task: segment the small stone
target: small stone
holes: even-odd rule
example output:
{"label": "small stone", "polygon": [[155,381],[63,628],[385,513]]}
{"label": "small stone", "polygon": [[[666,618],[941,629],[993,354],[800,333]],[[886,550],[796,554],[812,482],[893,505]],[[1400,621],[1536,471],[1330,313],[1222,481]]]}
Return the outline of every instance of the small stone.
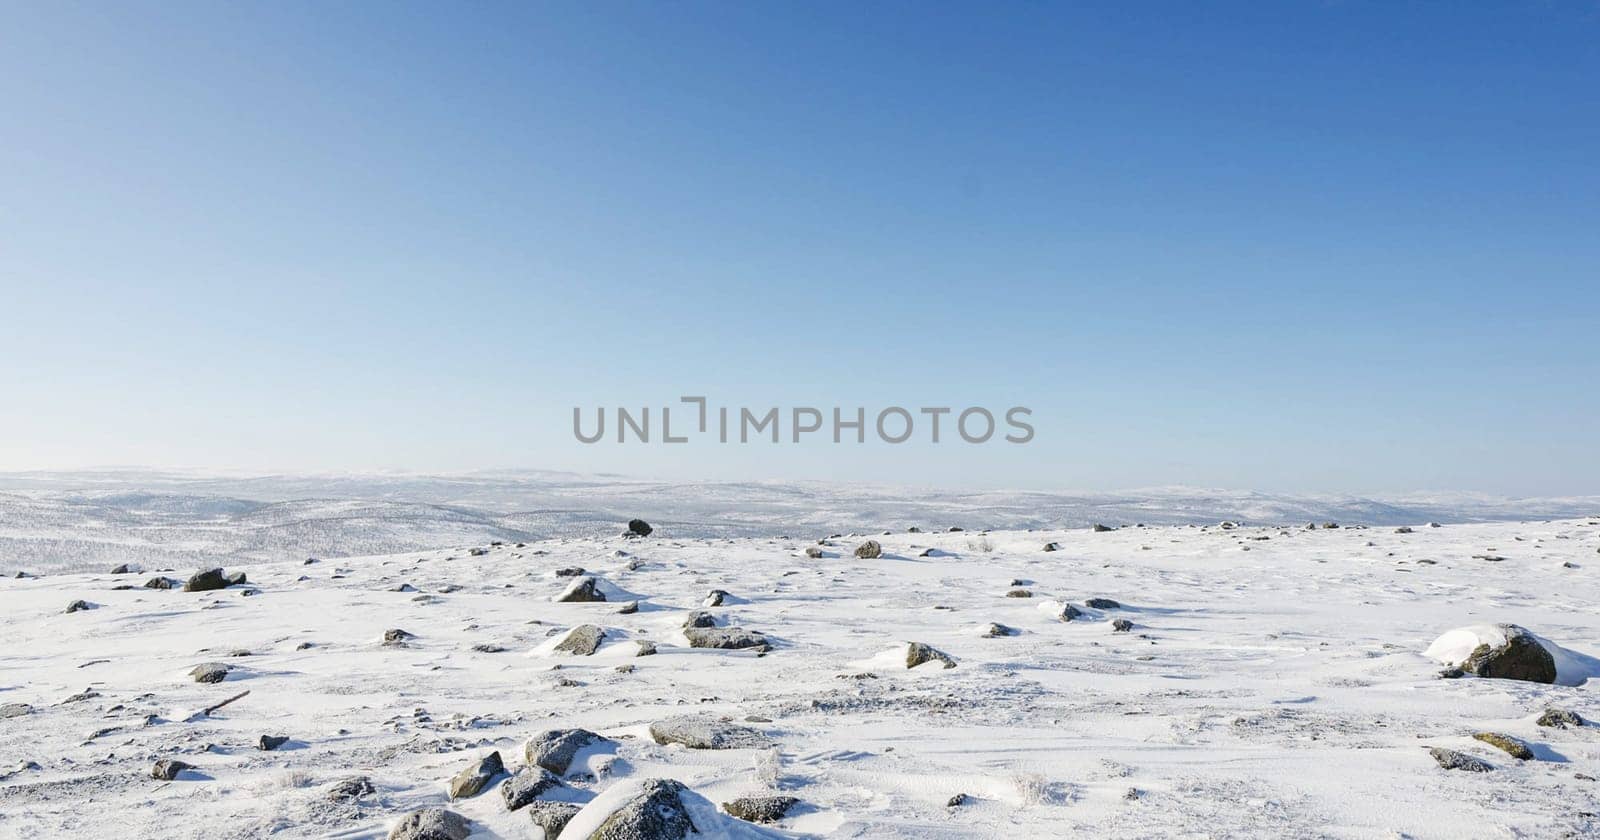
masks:
{"label": "small stone", "polygon": [[155,762],[151,772],[152,778],[164,781],[174,781],[182,771],[193,769],[193,765],[176,759],[162,759]]}
{"label": "small stone", "polygon": [[385,631],[383,638],[383,644],[387,646],[404,646],[405,642],[410,639],[415,638],[414,634],[399,628],[393,628]]}
{"label": "small stone", "polygon": [[66,614],[71,614],[80,611],[85,611],[94,608],[89,602],[79,599],[71,602],[66,609]]}
{"label": "small stone", "polygon": [[1094,532],[1109,532],[1113,530],[1113,528],[1097,523],[1090,528]]}
{"label": "small stone", "polygon": [[1005,597],[1010,598],[1029,598],[1033,597],[1033,593],[1029,590],[1024,588],[1015,588],[1005,592]]}
{"label": "small stone", "polygon": [[702,607],[713,607],[722,606],[730,594],[724,590],[718,589],[713,589],[708,592],[702,602]]}
{"label": "small stone", "polygon": [[809,546],[803,551],[806,557],[815,559],[823,557],[823,552],[821,548],[816,546]]}
{"label": "small stone", "polygon": [[989,623],[982,634],[986,638],[992,638],[1014,636],[1020,634],[1017,629],[998,623]]}
{"label": "small stone", "polygon": [[705,628],[692,628],[684,628],[683,634],[694,648],[709,648],[734,650],[752,648],[767,648],[771,645],[762,634],[736,627],[720,628],[715,627]]}
{"label": "small stone", "polygon": [[1472,737],[1477,740],[1491,745],[1522,761],[1533,759],[1535,755],[1527,743],[1517,738],[1499,733],[1489,732],[1476,732]]}
{"label": "small stone", "polygon": [[556,570],[555,576],[559,578],[566,577],[577,577],[585,574],[586,570],[581,567],[567,567]]}
{"label": "small stone", "polygon": [[290,740],[287,736],[279,735],[261,735],[257,745],[259,750],[264,751],[273,751],[286,744]]}
{"label": "small stone", "polygon": [[1430,747],[1429,752],[1441,768],[1449,770],[1462,770],[1470,772],[1487,772],[1493,769],[1491,765],[1473,756],[1458,751],[1440,747]]}
{"label": "small stone", "polygon": [[596,579],[591,576],[585,576],[576,579],[565,591],[556,598],[556,602],[572,603],[577,602],[603,602],[607,600],[604,594],[599,589]]}
{"label": "small stone", "polygon": [[964,793],[958,793],[950,798],[947,802],[947,807],[953,808],[962,806],[968,803],[969,799],[968,795]]}
{"label": "small stone", "polygon": [[631,519],[628,524],[628,529],[624,536],[633,537],[648,537],[654,530],[648,523],[641,519]]}
{"label": "small stone", "polygon": [[861,559],[879,559],[882,555],[882,547],[876,540],[868,540],[857,547],[854,552],[854,556]]}
{"label": "small stone", "polygon": [[1084,602],[1086,607],[1099,610],[1113,610],[1122,608],[1120,603],[1114,600],[1106,598],[1090,598]]}
{"label": "small stone", "polygon": [[929,662],[939,662],[943,664],[943,668],[948,669],[957,667],[956,660],[944,653],[926,644],[918,642],[908,643],[906,657],[906,666],[909,670]]}
{"label": "small stone", "polygon": [[195,682],[210,684],[223,682],[231,670],[231,666],[221,663],[204,663],[193,668],[189,673]]}
{"label": "small stone", "polygon": [[749,822],[760,823],[771,823],[780,820],[799,800],[793,796],[771,795],[767,796],[741,797],[721,804],[724,811],[730,815]]}
{"label": "small stone", "polygon": [[363,796],[373,794],[376,790],[369,778],[365,776],[356,776],[339,780],[332,784],[326,792],[326,798],[331,801],[342,802],[357,800]]}
{"label": "small stone", "polygon": [[1577,728],[1585,725],[1585,720],[1577,714],[1571,711],[1554,708],[1547,708],[1536,721],[1537,726],[1560,728]]}
{"label": "small stone", "polygon": [[1114,632],[1130,632],[1134,626],[1130,620],[1123,618],[1113,620],[1112,625]]}
{"label": "small stone", "polygon": [[156,576],[146,581],[143,588],[162,590],[169,590],[178,585],[178,582],[171,578],[160,576]]}
{"label": "small stone", "polygon": [[1046,552],[1055,552],[1060,550],[1060,545],[1056,542],[1049,542],[1041,549]]}

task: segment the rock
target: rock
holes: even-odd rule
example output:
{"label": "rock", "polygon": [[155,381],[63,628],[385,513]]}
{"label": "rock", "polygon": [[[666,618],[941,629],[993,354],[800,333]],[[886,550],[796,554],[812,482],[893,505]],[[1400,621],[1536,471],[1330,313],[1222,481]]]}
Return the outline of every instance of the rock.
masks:
{"label": "rock", "polygon": [[857,547],[854,552],[855,557],[863,559],[876,559],[882,557],[882,547],[876,540],[868,540]]}
{"label": "rock", "polygon": [[1547,708],[1536,721],[1537,726],[1559,728],[1577,728],[1585,725],[1585,720],[1577,714],[1571,711],[1554,708]]}
{"label": "rock", "polygon": [[606,819],[596,831],[590,835],[589,840],[684,840],[689,834],[698,832],[681,798],[687,789],[681,782],[669,779],[651,779],[644,782],[640,793]]}
{"label": "rock", "polygon": [[338,802],[347,802],[357,800],[361,797],[375,793],[376,789],[369,778],[365,776],[356,776],[339,780],[332,784],[326,792],[325,796],[328,800]]}
{"label": "rock", "polygon": [[647,537],[653,532],[653,528],[648,523],[641,519],[632,519],[628,524],[628,529],[624,536],[631,537]]}
{"label": "rock", "polygon": [[1094,532],[1109,532],[1113,530],[1113,528],[1097,523],[1090,528]]}
{"label": "rock", "polygon": [[451,779],[449,786],[450,795],[452,799],[468,798],[477,795],[495,778],[505,772],[502,759],[498,751],[493,751],[462,770]]}
{"label": "rock", "polygon": [[714,589],[709,591],[703,600],[702,607],[713,607],[722,606],[730,594],[724,590]]}
{"label": "rock", "polygon": [[1019,635],[1019,630],[999,623],[989,623],[985,629],[982,635],[987,638],[1005,637]]}
{"label": "rock", "polygon": [[662,745],[679,744],[692,749],[720,750],[745,748],[762,749],[772,746],[770,740],[757,730],[707,717],[687,716],[667,719],[650,724],[649,732],[653,740]]}
{"label": "rock", "polygon": [[596,579],[590,575],[575,579],[566,590],[555,599],[556,602],[603,602],[607,600],[605,596],[599,589]]}
{"label": "rock", "polygon": [[1048,613],[1054,618],[1063,622],[1069,622],[1084,616],[1083,612],[1072,604],[1047,601],[1039,605],[1039,609]]}
{"label": "rock", "polygon": [[71,602],[68,606],[65,611],[68,614],[92,609],[93,607],[89,602],[79,599]]}
{"label": "rock", "polygon": [[1400,534],[1409,534],[1413,533],[1413,529],[1408,526],[1400,526],[1395,529],[1393,533]]}
{"label": "rock", "polygon": [[6,719],[24,716],[32,713],[33,709],[29,704],[23,703],[7,703],[0,706],[0,719]]}
{"label": "rock", "polygon": [[261,735],[257,745],[259,750],[264,751],[272,751],[277,749],[285,744],[290,740],[287,736],[279,735]]}
{"label": "rock", "polygon": [[1042,550],[1046,552],[1055,552],[1060,550],[1060,545],[1056,541],[1045,544]]}
{"label": "rock", "polygon": [[1106,610],[1121,609],[1120,603],[1114,600],[1106,598],[1090,598],[1084,602],[1086,607],[1099,610]]}
{"label": "rock", "polygon": [[527,806],[533,823],[542,829],[546,840],[555,840],[570,821],[582,809],[578,804],[560,801],[534,801]]}
{"label": "rock", "polygon": [[1112,625],[1114,632],[1130,632],[1134,626],[1130,620],[1123,618],[1113,620]]}
{"label": "rock", "polygon": [[959,807],[967,804],[970,798],[966,793],[958,793],[950,798],[947,802],[947,807]]}
{"label": "rock", "polygon": [[1029,590],[1024,588],[1015,588],[1005,592],[1005,597],[1010,598],[1029,598],[1033,597],[1033,593]]}
{"label": "rock", "polygon": [[473,557],[480,557],[489,555],[489,549],[482,547],[474,547],[469,549],[468,554]]}
{"label": "rock", "polygon": [[127,574],[131,573],[132,571],[131,567],[127,564],[120,564],[111,569],[110,574],[116,575]]}
{"label": "rock", "polygon": [[248,581],[245,572],[237,572],[226,577],[226,582],[228,586],[245,585]]}
{"label": "rock", "polygon": [[1557,674],[1553,657],[1529,632],[1519,626],[1506,624],[1498,626],[1505,636],[1505,641],[1500,645],[1480,644],[1460,666],[1464,670],[1482,677],[1510,679],[1554,684]]}
{"label": "rock", "polygon": [[629,601],[624,603],[617,609],[617,613],[624,615],[636,614],[639,610],[639,605],[638,601]]}
{"label": "rock", "polygon": [[594,655],[606,637],[606,631],[597,625],[585,624],[573,628],[567,632],[562,640],[553,647],[553,651],[582,656]]}
{"label": "rock", "polygon": [[471,822],[460,815],[442,808],[430,807],[408,813],[393,827],[388,836],[388,840],[465,840],[471,834]]}
{"label": "rock", "polygon": [[175,759],[161,759],[155,762],[151,772],[152,778],[164,781],[174,781],[180,773],[186,770],[194,769],[194,765]]}
{"label": "rock", "polygon": [[640,657],[654,655],[657,653],[657,645],[652,641],[641,639],[634,640],[637,647],[635,655]]}
{"label": "rock", "polygon": [[1487,772],[1493,769],[1491,765],[1473,756],[1458,751],[1440,747],[1430,747],[1429,752],[1441,768],[1449,770],[1462,770],[1472,772]]}
{"label": "rock", "polygon": [[578,577],[585,574],[586,570],[581,567],[567,567],[556,570],[555,576],[559,578],[564,577]]}
{"label": "rock", "polygon": [[1466,672],[1458,667],[1451,666],[1443,669],[1439,672],[1438,677],[1442,679],[1458,679],[1465,676]]}
{"label": "rock", "polygon": [[606,738],[588,730],[578,729],[557,729],[543,731],[529,740],[524,747],[525,760],[529,765],[542,768],[559,776],[566,775],[572,761],[579,751],[593,744],[607,742]]}
{"label": "rock", "polygon": [[501,645],[493,643],[481,643],[472,646],[472,650],[476,652],[490,654],[505,652],[508,649]]}
{"label": "rock", "polygon": [[804,551],[804,555],[809,558],[820,558],[823,556],[823,552],[821,548],[816,546],[808,546]]}
{"label": "rock", "polygon": [[383,644],[387,646],[403,646],[407,640],[415,638],[414,634],[399,628],[394,628],[385,631],[383,638]]}
{"label": "rock", "polygon": [[762,634],[736,627],[721,628],[713,627],[706,628],[690,627],[682,631],[692,647],[697,648],[731,649],[764,648],[770,647],[768,640]]}
{"label": "rock", "polygon": [[711,613],[701,610],[693,610],[687,614],[683,626],[685,628],[708,628],[717,626],[715,618]]}
{"label": "rock", "polygon": [[515,811],[527,806],[548,791],[563,786],[558,777],[545,768],[534,766],[525,766],[500,785],[500,792],[508,810]]}
{"label": "rock", "polygon": [[231,666],[221,663],[204,663],[193,668],[189,673],[195,682],[210,684],[219,683],[225,680],[227,675],[231,670]]}
{"label": "rock", "polygon": [[942,663],[945,670],[957,667],[956,660],[944,653],[928,645],[918,642],[912,642],[908,644],[906,656],[906,665],[908,669],[917,667],[926,663],[936,661]]}
{"label": "rock", "polygon": [[722,808],[730,815],[749,822],[760,823],[771,823],[780,820],[790,808],[799,803],[798,798],[781,795],[770,795],[768,796],[742,797],[722,803]]}
{"label": "rock", "polygon": [[930,557],[937,556],[937,550],[932,548],[927,548],[918,554],[918,557]]}
{"label": "rock", "polygon": [[183,586],[183,591],[192,592],[207,591],[225,589],[228,585],[228,581],[221,567],[197,572],[188,579]]}
{"label": "rock", "polygon": [[1476,732],[1472,737],[1477,740],[1491,745],[1522,761],[1533,759],[1535,755],[1527,743],[1517,738],[1499,733],[1489,732]]}
{"label": "rock", "polygon": [[163,590],[169,590],[175,588],[179,583],[174,579],[162,576],[157,576],[145,581],[144,588]]}

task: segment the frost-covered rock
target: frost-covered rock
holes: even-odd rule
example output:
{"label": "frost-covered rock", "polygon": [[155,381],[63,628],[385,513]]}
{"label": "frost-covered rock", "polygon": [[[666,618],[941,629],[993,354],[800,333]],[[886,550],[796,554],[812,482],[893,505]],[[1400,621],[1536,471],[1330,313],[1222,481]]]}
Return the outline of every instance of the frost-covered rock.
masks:
{"label": "frost-covered rock", "polygon": [[730,815],[745,821],[759,823],[771,823],[782,819],[788,811],[801,801],[795,797],[782,795],[743,797],[722,803],[722,808]]}
{"label": "frost-covered rock", "polygon": [[729,596],[729,593],[724,590],[718,589],[711,589],[702,601],[702,606],[707,608],[721,606]]}
{"label": "frost-covered rock", "polygon": [[1114,600],[1107,598],[1089,598],[1084,603],[1085,607],[1098,610],[1112,610],[1121,608],[1121,604]]}
{"label": "frost-covered rock", "polygon": [[614,812],[589,836],[589,840],[681,840],[698,831],[681,798],[686,789],[682,783],[671,779],[651,779],[644,782],[640,793]]}
{"label": "frost-covered rock", "polygon": [[530,765],[520,769],[510,778],[501,783],[500,792],[508,810],[515,811],[527,806],[547,792],[564,786],[558,777],[546,768]]}
{"label": "frost-covered rock", "polygon": [[672,718],[652,723],[648,729],[653,740],[662,745],[679,744],[692,749],[720,750],[724,749],[763,748],[771,746],[770,740],[758,730],[708,717],[686,716]]}
{"label": "frost-covered rock", "polygon": [[684,628],[707,628],[716,626],[716,620],[712,613],[702,610],[693,610],[686,615],[683,625]]}
{"label": "frost-covered rock", "polygon": [[442,808],[430,807],[408,813],[393,827],[388,836],[388,840],[465,840],[471,834],[471,822],[463,816]]}
{"label": "frost-covered rock", "polygon": [[905,666],[908,670],[930,662],[941,662],[944,669],[957,668],[956,660],[943,652],[923,643],[917,642],[912,642],[907,645],[905,660]]}
{"label": "frost-covered rock", "polygon": [[1430,747],[1429,752],[1441,768],[1452,770],[1462,770],[1470,772],[1488,772],[1494,769],[1491,764],[1468,754],[1442,747]]}
{"label": "frost-covered rock", "polygon": [[1544,727],[1559,728],[1577,728],[1585,725],[1584,719],[1576,713],[1566,710],[1555,708],[1547,708],[1536,721],[1536,725]]}
{"label": "frost-covered rock", "polygon": [[881,544],[874,540],[868,540],[857,547],[854,552],[855,557],[863,559],[876,559],[882,557],[882,549]]}
{"label": "frost-covered rock", "polygon": [[151,772],[152,778],[164,781],[174,781],[180,773],[186,770],[194,769],[193,765],[177,759],[161,759],[155,762]]}
{"label": "frost-covered rock", "polygon": [[1492,732],[1476,732],[1472,737],[1477,740],[1491,745],[1505,752],[1515,758],[1524,761],[1533,759],[1535,756],[1530,746],[1525,742],[1517,738],[1500,733]]}
{"label": "frost-covered rock", "polygon": [[610,741],[604,737],[585,729],[556,729],[541,732],[530,739],[524,746],[524,754],[527,764],[545,769],[559,776],[566,774],[575,756],[586,747]]}
{"label": "frost-covered rock", "polygon": [[552,648],[553,652],[565,653],[581,656],[592,656],[600,647],[606,637],[606,631],[597,625],[583,624],[572,628],[564,633]]}
{"label": "frost-covered rock", "polygon": [[769,648],[770,644],[762,634],[737,627],[720,628],[716,627],[690,627],[683,630],[684,636],[694,648],[736,649]]}
{"label": "frost-covered rock", "polygon": [[231,666],[223,663],[204,663],[193,668],[189,673],[196,683],[218,683],[224,681],[231,670]]}
{"label": "frost-covered rock", "polygon": [[561,801],[546,801],[542,800],[529,803],[527,809],[534,824],[543,830],[546,840],[555,840],[568,824],[582,809],[578,804]]}

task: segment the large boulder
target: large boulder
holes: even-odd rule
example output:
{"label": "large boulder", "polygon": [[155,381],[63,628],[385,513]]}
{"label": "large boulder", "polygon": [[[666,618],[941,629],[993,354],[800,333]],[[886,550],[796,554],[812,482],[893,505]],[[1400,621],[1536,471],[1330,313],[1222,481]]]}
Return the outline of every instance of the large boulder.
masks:
{"label": "large boulder", "polygon": [[605,737],[584,729],[557,729],[544,731],[532,737],[524,746],[525,759],[529,765],[545,769],[559,776],[566,774],[574,758],[580,750],[592,744],[609,741]]}
{"label": "large boulder", "polygon": [[442,808],[431,807],[409,812],[393,827],[388,836],[388,840],[465,840],[471,834],[471,822],[460,815]]}
{"label": "large boulder", "polygon": [[650,725],[649,732],[653,740],[662,745],[679,744],[692,749],[705,749],[714,750],[752,748],[758,749],[770,747],[772,742],[762,733],[754,729],[707,717],[685,716],[658,721]]}
{"label": "large boulder", "polygon": [[186,581],[183,586],[183,591],[192,592],[218,590],[225,588],[230,584],[221,567],[197,572]]}
{"label": "large boulder", "polygon": [[627,530],[623,536],[634,537],[647,537],[653,532],[653,528],[648,523],[641,519],[633,519],[628,523]]}
{"label": "large boulder", "polygon": [[1556,683],[1558,675],[1556,662],[1550,650],[1533,634],[1519,626],[1510,624],[1469,626],[1445,633],[1428,648],[1425,655],[1435,660],[1481,677],[1509,679],[1545,683]]}
{"label": "large boulder", "polygon": [[643,783],[641,792],[612,814],[590,835],[589,840],[682,840],[698,830],[692,821],[681,797],[687,790],[682,783],[671,779],[650,779]]}

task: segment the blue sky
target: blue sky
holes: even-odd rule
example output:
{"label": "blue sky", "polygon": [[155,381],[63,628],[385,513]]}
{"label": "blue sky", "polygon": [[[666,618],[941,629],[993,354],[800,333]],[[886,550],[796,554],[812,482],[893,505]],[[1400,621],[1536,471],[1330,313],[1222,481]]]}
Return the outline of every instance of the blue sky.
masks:
{"label": "blue sky", "polygon": [[[1173,484],[1339,493],[1453,488],[1513,494],[1600,493],[1600,295],[1600,8],[1593,3],[579,4],[8,3],[0,11],[0,383],[0,470],[129,464],[274,470],[552,468],[701,478],[818,478],[963,485],[1106,489]],[[1028,445],[581,446],[571,436],[571,407],[663,405],[689,393],[733,406],[1029,405],[1038,436]]]}

